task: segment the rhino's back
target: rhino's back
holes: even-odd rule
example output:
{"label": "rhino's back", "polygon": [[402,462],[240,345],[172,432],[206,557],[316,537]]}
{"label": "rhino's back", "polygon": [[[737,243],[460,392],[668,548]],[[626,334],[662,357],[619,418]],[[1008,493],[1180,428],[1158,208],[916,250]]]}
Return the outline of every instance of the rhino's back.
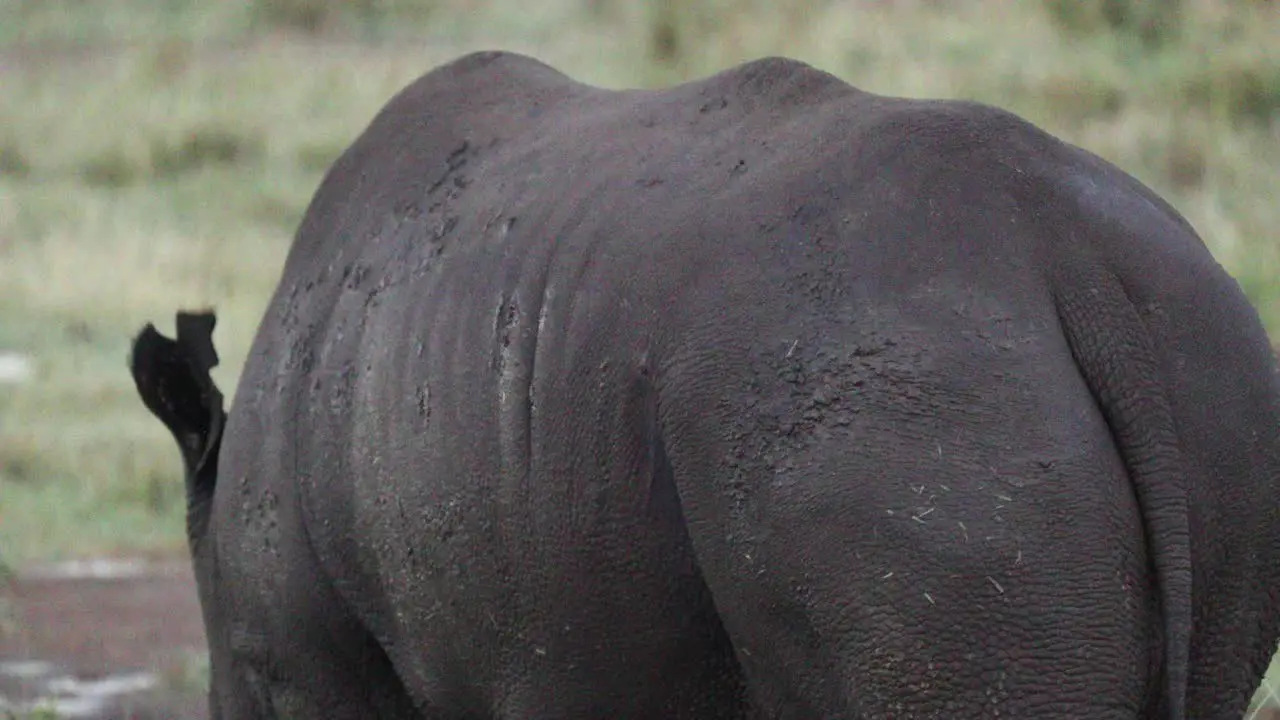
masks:
{"label": "rhino's back", "polygon": [[[612,707],[629,716],[736,716],[740,673],[688,539],[686,513],[730,519],[741,532],[753,533],[748,515],[680,497],[665,445],[678,442],[681,453],[716,454],[736,441],[699,420],[664,438],[659,416],[720,418],[728,406],[784,416],[796,384],[786,359],[814,361],[820,346],[855,348],[904,331],[970,370],[983,361],[935,337],[931,319],[951,306],[950,291],[992,292],[986,310],[1007,310],[1042,329],[1053,309],[1046,301],[1012,311],[1038,280],[1022,270],[1034,261],[1036,243],[954,222],[982,223],[992,195],[1014,209],[1000,191],[1003,153],[1027,162],[1058,151],[1045,135],[994,109],[873,97],[800,63],[768,59],[669,90],[616,92],[590,88],[524,57],[475,55],[429,74],[392,101],[330,171],[304,218],[240,387],[225,449],[228,474],[272,481],[298,500],[308,544],[327,576],[386,650],[408,688],[438,704],[584,716]],[[957,258],[981,266],[984,257],[1012,259],[1012,271],[988,275],[939,270]],[[996,174],[952,188],[972,148],[997,148],[978,170]],[[681,479],[717,494],[728,477]],[[1042,375],[1070,367],[1069,355],[1059,352]],[[943,287],[921,294],[915,289],[940,271]],[[773,377],[752,388],[760,360]],[[681,397],[695,397],[708,408],[681,407]],[[220,508],[228,519],[241,511],[228,499]]]}
{"label": "rhino's back", "polygon": [[[856,93],[839,81],[794,62],[770,61],[673,90],[612,92],[577,84],[532,60],[499,54],[470,57],[428,75],[396,98],[334,166],[308,209],[243,375],[224,452],[224,474],[270,484],[299,503],[308,544],[322,568],[389,655],[413,693],[448,708],[500,706],[517,715],[584,717],[612,707],[630,717],[735,717],[739,712],[739,673],[691,551],[675,489],[656,436],[655,381],[690,330],[727,321],[748,309],[722,304],[771,265],[760,253],[777,253],[775,225],[799,206],[763,187],[778,177],[803,178],[797,148],[821,141],[788,126],[824,104]],[[243,506],[227,492],[217,512],[235,526]],[[756,216],[734,212],[753,198],[771,198]]]}
{"label": "rhino's back", "polygon": [[[1080,587],[1117,587],[1112,577],[1143,573],[1143,538],[1122,461],[1062,335],[1050,281],[1055,262],[1100,239],[1088,252],[1180,256],[1178,268],[1213,262],[1176,216],[1116,170],[997,110],[967,104],[897,100],[865,94],[799,63],[768,59],[669,90],[616,92],[587,87],[525,57],[484,53],[436,70],[398,96],[332,169],[305,216],[236,396],[222,462],[227,476],[253,478],[297,502],[306,528],[293,528],[420,701],[505,716],[736,716],[741,671],[703,578],[711,578],[762,668],[804,668],[775,686],[809,687],[808,696],[773,698],[818,715],[844,710],[853,665],[875,677],[875,652],[896,656],[906,670],[864,697],[873,711],[899,701],[885,688],[916,680],[906,647],[932,630],[966,643],[964,611],[1032,633],[1042,624],[1107,638],[1097,652],[1139,670],[1096,679],[1104,665],[1078,666],[1070,694],[1106,686],[1103,703],[1140,703],[1148,648],[1139,641],[1150,622],[1145,589],[1060,607],[1041,603],[1060,576]],[[939,546],[957,572],[937,584],[960,610],[936,611],[932,591],[884,591],[881,579],[932,561]],[[996,642],[978,661],[927,677],[936,696],[967,692],[1001,665]],[[1082,203],[1081,184],[1131,203],[1114,213],[1157,239],[1143,249]],[[921,473],[954,490],[956,518],[911,521]],[[861,651],[849,614],[894,618],[911,607],[910,630]],[[987,482],[999,462],[1036,477],[1011,508]],[[1017,604],[984,578],[995,566],[1019,575]],[[242,525],[242,504],[229,492],[218,498],[224,526]],[[1049,672],[1028,661],[1019,676],[1032,685]],[[815,537],[847,543],[851,552],[825,554]],[[818,644],[812,621],[839,636]],[[688,528],[702,533],[695,559]],[[775,643],[751,630],[776,628]]]}

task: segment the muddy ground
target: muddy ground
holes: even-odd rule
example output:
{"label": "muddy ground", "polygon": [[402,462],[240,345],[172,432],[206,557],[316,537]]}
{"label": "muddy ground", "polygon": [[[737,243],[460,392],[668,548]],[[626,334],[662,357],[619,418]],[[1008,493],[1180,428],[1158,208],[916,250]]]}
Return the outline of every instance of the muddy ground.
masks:
{"label": "muddy ground", "polygon": [[35,567],[3,581],[0,587],[0,718],[9,713],[21,718],[41,706],[54,710],[59,718],[85,720],[207,720],[204,693],[207,676],[203,631],[195,588],[188,561],[178,559],[157,561],[116,561]]}

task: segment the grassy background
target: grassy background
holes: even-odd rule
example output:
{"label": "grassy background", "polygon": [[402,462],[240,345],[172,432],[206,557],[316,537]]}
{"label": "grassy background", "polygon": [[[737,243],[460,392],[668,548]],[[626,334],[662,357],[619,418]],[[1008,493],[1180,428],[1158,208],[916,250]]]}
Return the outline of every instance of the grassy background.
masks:
{"label": "grassy background", "polygon": [[788,54],[835,73],[868,90],[898,95],[969,98],[1004,106],[1122,166],[1164,195],[1189,218],[1253,300],[1276,338],[1280,331],[1280,4],[1263,0],[790,0],[538,0],[236,0],[5,0],[0,10],[0,350],[26,353],[35,363],[30,381],[0,386],[0,557],[11,563],[76,555],[180,550],[183,543],[179,457],[168,435],[139,403],[125,366],[129,337],[148,319],[170,333],[174,308],[215,304],[220,316],[216,340],[225,364],[214,374],[228,397],[301,212],[326,167],[393,93],[431,66],[473,49],[505,48],[533,54],[582,79],[607,86],[654,86],[700,76],[760,55]]}

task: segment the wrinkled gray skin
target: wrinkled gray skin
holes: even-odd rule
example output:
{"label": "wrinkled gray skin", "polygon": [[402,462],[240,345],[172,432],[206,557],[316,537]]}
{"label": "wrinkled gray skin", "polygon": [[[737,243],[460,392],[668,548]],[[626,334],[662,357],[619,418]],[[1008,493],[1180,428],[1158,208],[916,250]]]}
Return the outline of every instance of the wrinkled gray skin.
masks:
{"label": "wrinkled gray skin", "polygon": [[578,719],[583,718],[1239,718],[1277,641],[1280,558],[1280,381],[1259,317],[1187,223],[1149,190],[1105,162],[989,106],[875,97],[800,63],[769,58],[669,90],[617,92],[582,85],[527,57],[475,53],[431,72],[395,97],[329,172],[302,222],[220,434],[221,401],[208,379],[211,321],[162,353],[150,328],[133,357],[140,393],[176,434],[187,456],[191,544],[212,655],[211,705],[216,718]]}

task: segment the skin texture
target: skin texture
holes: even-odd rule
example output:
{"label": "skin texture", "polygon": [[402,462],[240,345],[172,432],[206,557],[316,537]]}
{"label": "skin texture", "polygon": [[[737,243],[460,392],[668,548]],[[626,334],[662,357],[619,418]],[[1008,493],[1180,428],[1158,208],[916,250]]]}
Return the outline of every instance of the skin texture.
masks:
{"label": "skin texture", "polygon": [[211,705],[217,718],[1079,718],[1240,718],[1279,636],[1280,382],[1262,325],[1240,290],[1177,212],[1117,168],[990,106],[875,97],[798,62],[768,58],[665,91],[609,91],[580,84],[528,57],[482,52],[433,70],[393,99],[329,172],[307,211],[255,341],[222,434],[220,395],[159,389],[212,387],[199,332],[164,353],[149,328],[134,347],[134,377],[147,404],[174,432],[187,460],[192,551],[212,649]]}

